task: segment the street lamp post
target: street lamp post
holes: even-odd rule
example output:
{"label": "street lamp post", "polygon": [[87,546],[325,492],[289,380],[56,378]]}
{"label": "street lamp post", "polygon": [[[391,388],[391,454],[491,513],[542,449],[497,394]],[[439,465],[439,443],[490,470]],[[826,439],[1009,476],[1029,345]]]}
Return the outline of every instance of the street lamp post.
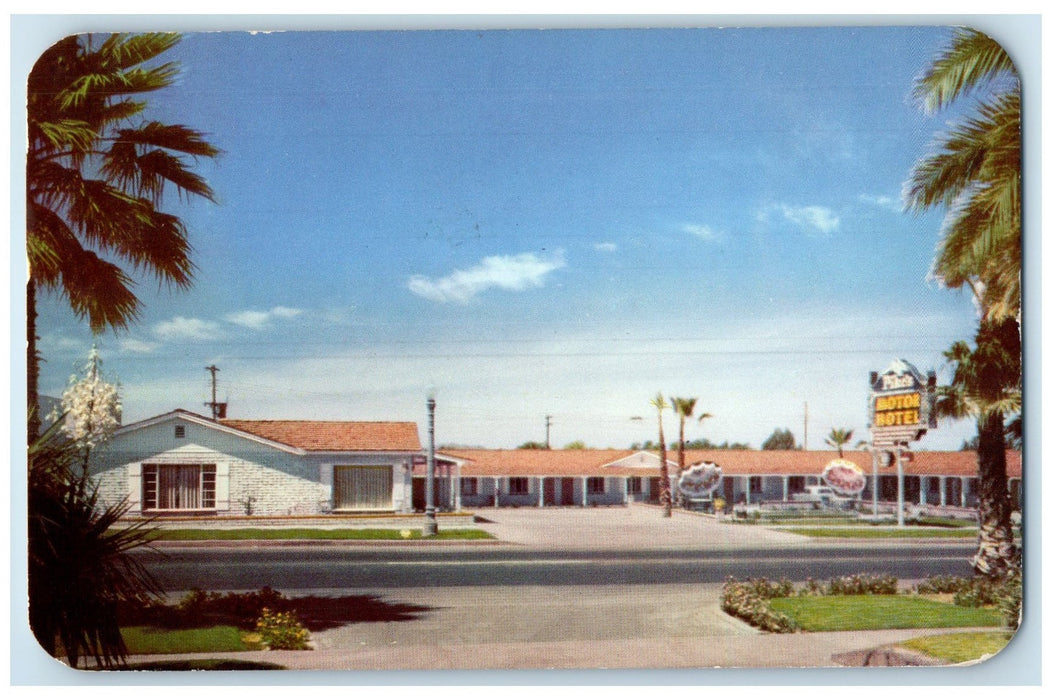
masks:
{"label": "street lamp post", "polygon": [[428,412],[429,436],[425,490],[426,499],[425,512],[425,520],[422,534],[425,538],[436,535],[438,530],[435,514],[434,493],[435,453],[434,431],[435,399],[432,394],[427,401]]}

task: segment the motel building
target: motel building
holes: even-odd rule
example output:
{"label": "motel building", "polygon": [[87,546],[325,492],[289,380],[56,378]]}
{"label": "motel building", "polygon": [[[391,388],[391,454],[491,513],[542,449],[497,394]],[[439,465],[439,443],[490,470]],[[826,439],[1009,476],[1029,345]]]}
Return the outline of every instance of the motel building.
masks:
{"label": "motel building", "polygon": [[[624,450],[510,450],[444,450],[435,457],[435,506],[440,510],[466,510],[485,507],[519,507],[604,506],[659,502],[660,456],[651,452]],[[685,465],[711,461],[722,469],[721,483],[712,494],[730,504],[774,505],[791,501],[808,486],[823,485],[822,471],[838,454],[830,451],[688,450],[685,454]],[[971,508],[977,506],[977,454],[972,451],[940,452],[915,452],[904,466],[904,502],[917,505]],[[881,503],[895,503],[898,497],[897,466],[878,469],[877,500]],[[872,453],[846,450],[843,458],[857,464],[866,474],[866,489],[857,497],[867,504],[873,501]],[[1014,509],[1019,509],[1022,476],[1020,451],[1007,452],[1008,486]],[[413,508],[419,511],[425,507],[426,469],[418,459],[413,472]],[[674,482],[678,467],[678,454],[670,449],[668,463],[670,481]]]}

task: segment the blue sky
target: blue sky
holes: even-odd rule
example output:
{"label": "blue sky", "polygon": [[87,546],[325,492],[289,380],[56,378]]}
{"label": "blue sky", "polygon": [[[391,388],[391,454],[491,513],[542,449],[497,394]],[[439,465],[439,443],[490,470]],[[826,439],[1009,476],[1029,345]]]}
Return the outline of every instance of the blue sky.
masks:
{"label": "blue sky", "polygon": [[[424,438],[426,395],[435,392],[438,442],[503,447],[544,439],[545,415],[552,415],[552,443],[620,447],[657,437],[653,394],[699,397],[699,409],[715,415],[686,436],[760,444],[776,428],[789,428],[802,442],[808,404],[808,447],[820,448],[831,427],[846,427],[865,438],[867,376],[900,356],[947,379],[941,351],[974,333],[975,316],[968,294],[943,289],[927,278],[943,214],[903,214],[900,195],[911,166],[955,114],[925,115],[908,98],[912,81],[951,34],[947,28],[762,29],[191,33],[168,55],[183,67],[177,85],[150,98],[150,116],[203,130],[224,155],[197,168],[217,192],[218,203],[169,201],[189,227],[197,270],[192,290],[176,293],[142,281],[143,316],[126,332],[95,337],[54,297],[41,299],[42,393],[57,395],[93,341],[100,345],[108,375],[122,383],[126,422],[180,408],[206,412],[210,363],[219,366],[219,397],[230,401],[230,417],[419,421]],[[974,427],[946,423],[918,444],[921,449],[956,449]]]}

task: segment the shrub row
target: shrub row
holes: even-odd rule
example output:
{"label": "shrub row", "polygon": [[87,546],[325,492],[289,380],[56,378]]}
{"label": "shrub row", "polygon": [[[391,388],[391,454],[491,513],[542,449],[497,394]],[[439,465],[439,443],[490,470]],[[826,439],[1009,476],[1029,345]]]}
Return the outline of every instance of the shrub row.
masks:
{"label": "shrub row", "polygon": [[1005,626],[1013,630],[1018,628],[1022,602],[1022,578],[1017,572],[1003,579],[991,579],[979,576],[971,577],[933,576],[918,584],[915,588],[918,594],[942,593],[954,595],[954,604],[964,607],[996,606],[1004,618]]}
{"label": "shrub row", "polygon": [[721,606],[724,611],[762,630],[780,633],[798,631],[798,625],[789,617],[772,609],[768,601],[775,597],[784,597],[792,594],[792,584],[784,580],[774,583],[762,578],[741,583],[729,577],[723,587],[721,597]]}
{"label": "shrub row", "polygon": [[242,593],[219,593],[193,589],[174,605],[153,604],[145,605],[127,605],[121,612],[121,625],[148,625],[172,629],[181,629],[220,624],[234,625],[243,630],[253,630],[260,634],[262,643],[269,649],[306,649],[310,632],[297,620],[293,602],[279,592],[267,587],[257,591]]}

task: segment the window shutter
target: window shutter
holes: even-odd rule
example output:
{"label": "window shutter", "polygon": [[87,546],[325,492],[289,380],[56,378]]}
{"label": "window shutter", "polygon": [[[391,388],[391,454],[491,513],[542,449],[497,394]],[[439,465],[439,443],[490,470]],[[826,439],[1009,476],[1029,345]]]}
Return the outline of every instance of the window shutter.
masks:
{"label": "window shutter", "polygon": [[216,464],[215,503],[215,507],[217,511],[230,511],[230,466],[229,462],[219,462]]}
{"label": "window shutter", "polygon": [[132,463],[127,465],[128,485],[128,499],[129,513],[141,514],[142,510],[142,463]]}

